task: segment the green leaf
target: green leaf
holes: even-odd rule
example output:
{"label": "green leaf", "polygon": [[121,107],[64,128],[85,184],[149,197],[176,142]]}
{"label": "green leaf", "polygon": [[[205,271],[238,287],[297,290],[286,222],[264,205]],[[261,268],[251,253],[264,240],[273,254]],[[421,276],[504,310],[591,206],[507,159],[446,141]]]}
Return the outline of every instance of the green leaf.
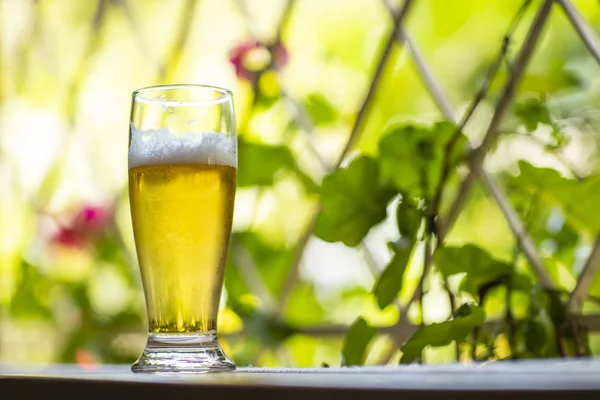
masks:
{"label": "green leaf", "polygon": [[350,366],[355,365],[363,365],[366,357],[367,347],[376,334],[376,328],[372,327],[362,318],[358,318],[349,329],[344,341],[342,353],[342,365]]}
{"label": "green leaf", "polygon": [[576,229],[583,229],[594,235],[600,231],[600,215],[597,211],[597,206],[600,202],[600,175],[587,176],[582,182],[561,176],[556,170],[548,168],[538,168],[524,161],[519,161],[520,174],[510,180],[509,185],[510,190],[517,190],[530,196],[538,196],[544,205],[558,207],[566,217],[567,221]]}
{"label": "green leaf", "polygon": [[401,238],[397,244],[389,243],[389,247],[394,251],[394,256],[382,272],[375,284],[372,291],[377,301],[378,306],[383,309],[392,303],[402,288],[404,273],[408,264],[413,248],[413,242]]}
{"label": "green leaf", "polygon": [[368,233],[371,228],[385,219],[387,204],[396,193],[380,186],[379,169],[375,160],[369,157],[364,156],[356,159],[346,168],[335,171],[324,178],[321,195],[322,209],[318,217],[315,229],[315,235],[325,241],[332,242],[340,241],[349,246],[356,246]]}
{"label": "green leaf", "polygon": [[514,113],[524,125],[528,132],[536,131],[538,124],[553,125],[548,108],[544,101],[537,99],[529,99],[515,105]]}
{"label": "green leaf", "polygon": [[453,341],[459,342],[463,342],[472,329],[482,325],[485,319],[485,314],[482,308],[469,303],[462,305],[454,314],[454,318],[448,321],[422,326],[404,342],[401,348],[403,354],[400,363],[410,363],[420,356],[425,347],[430,346],[436,347],[448,345]]}
{"label": "green leaf", "polygon": [[337,119],[338,113],[334,106],[330,103],[326,97],[318,93],[309,94],[304,103],[306,109],[314,125],[326,124],[333,122]]}
{"label": "green leaf", "polygon": [[274,146],[250,142],[238,139],[239,158],[237,182],[238,187],[260,186],[265,187],[271,186],[275,183],[277,176],[287,172],[292,173],[303,185],[310,194],[318,190],[318,186],[297,164],[294,157],[288,148],[283,146]]}
{"label": "green leaf", "polygon": [[405,197],[398,205],[397,209],[396,218],[398,228],[400,235],[411,240],[415,240],[424,215],[422,210],[417,209],[415,205],[408,201]]}
{"label": "green leaf", "polygon": [[471,244],[460,247],[443,247],[436,251],[434,258],[435,264],[442,274],[446,277],[462,273],[467,273],[460,285],[460,289],[473,295],[478,296],[479,290],[482,286],[502,278],[509,278],[514,273],[514,269],[508,264],[495,260],[485,250]]}
{"label": "green leaf", "polygon": [[[410,125],[394,125],[388,128],[379,145],[381,173],[383,179],[392,183],[401,192],[411,198],[431,198],[439,182],[445,151],[445,146],[456,133],[457,126],[452,123],[445,121],[434,124],[432,127],[426,127]],[[451,167],[456,167],[463,158],[467,149],[467,139],[460,132],[450,158]]]}

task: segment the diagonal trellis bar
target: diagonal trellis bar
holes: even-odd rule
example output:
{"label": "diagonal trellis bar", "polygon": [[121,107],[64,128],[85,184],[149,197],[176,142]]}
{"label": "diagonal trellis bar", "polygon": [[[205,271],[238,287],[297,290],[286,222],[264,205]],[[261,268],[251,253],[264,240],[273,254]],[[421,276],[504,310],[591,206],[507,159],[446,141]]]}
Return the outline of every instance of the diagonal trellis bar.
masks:
{"label": "diagonal trellis bar", "polygon": [[[544,270],[541,260],[533,241],[527,233],[519,216],[512,206],[507,196],[499,185],[495,181],[482,167],[475,171],[489,191],[504,215],[511,229],[522,249],[530,262],[534,262],[536,271]],[[401,31],[399,38],[405,40],[406,45],[414,61],[418,72],[436,104],[444,116],[449,120],[458,123],[458,119],[453,111],[453,108],[443,90],[431,71],[420,51],[413,41],[406,32]],[[415,299],[419,293],[416,293],[411,299]],[[548,288],[555,288],[553,285]]]}
{"label": "diagonal trellis bar", "polygon": [[[600,265],[600,235],[598,235],[593,248],[579,277],[575,288],[572,293],[567,306],[568,311],[572,314],[577,314],[582,311],[583,301],[586,297],[592,281]],[[570,0],[556,0],[563,10],[569,20],[596,61],[600,66],[600,41],[598,37],[574,7]]]}
{"label": "diagonal trellis bar", "polygon": [[600,263],[600,235],[598,235],[594,243],[594,246],[579,277],[575,288],[571,294],[567,307],[568,311],[573,314],[580,313],[583,305],[583,301],[585,300],[593,278]]}
{"label": "diagonal trellis bar", "polygon": [[570,0],[556,0],[557,2],[562,8],[567,17],[590,52],[597,62],[600,64],[600,41],[597,36],[574,7]]}
{"label": "diagonal trellis bar", "polygon": [[[546,273],[533,241],[527,233],[519,216],[510,203],[501,188],[489,174],[479,164],[479,168],[473,171],[482,181],[488,189],[499,206],[505,217],[522,250],[538,274],[543,273],[540,277],[546,284],[549,289],[555,289],[555,286]],[[438,107],[446,118],[455,122],[457,121],[450,104],[441,87],[434,77],[414,43],[402,30],[399,37],[405,41],[420,75]],[[594,276],[600,264],[600,234],[594,242],[594,246],[572,293],[568,305],[568,310],[573,314],[580,313],[583,301],[586,296]],[[600,40],[579,14],[569,0],[557,0],[582,39],[595,59],[600,63]],[[390,12],[394,13],[388,3],[384,1]],[[413,300],[419,295],[416,291],[411,300]]]}
{"label": "diagonal trellis bar", "polygon": [[[440,234],[442,238],[447,234],[466,202],[473,184],[478,176],[478,171],[482,170],[483,162],[487,153],[496,141],[500,133],[499,128],[500,124],[512,102],[517,86],[523,74],[550,13],[554,0],[544,0],[537,13],[524,41],[521,49],[512,68],[512,72],[502,92],[482,143],[472,153],[469,161],[470,171],[461,183],[458,193],[452,204],[445,222],[442,226]],[[534,256],[535,252],[529,250],[525,255],[534,268],[543,285],[549,288],[553,288],[554,284],[539,259]],[[519,232],[524,232],[518,218],[511,221],[518,224],[511,227]],[[531,250],[535,248],[531,241],[521,242],[521,246]],[[509,209],[505,208],[505,212]]]}

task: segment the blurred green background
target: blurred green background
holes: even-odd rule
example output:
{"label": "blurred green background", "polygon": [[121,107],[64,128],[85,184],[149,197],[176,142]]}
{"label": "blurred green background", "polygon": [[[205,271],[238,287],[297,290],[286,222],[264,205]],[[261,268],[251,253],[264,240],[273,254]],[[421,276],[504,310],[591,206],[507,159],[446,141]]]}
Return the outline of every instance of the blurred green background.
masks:
{"label": "blurred green background", "polygon": [[[145,311],[135,255],[126,189],[128,128],[131,92],[140,87],[164,83],[204,83],[233,90],[241,144],[235,218],[219,326],[225,351],[240,365],[339,366],[344,332],[326,328],[349,324],[361,315],[374,325],[392,325],[400,318],[394,306],[379,310],[370,292],[375,278],[362,251],[310,238],[296,276],[288,277],[297,244],[318,203],[320,182],[325,172],[322,163],[334,164],[347,140],[393,20],[382,0],[297,0],[288,11],[284,0],[93,0],[0,0],[0,362],[18,363],[77,362],[83,364],[133,362],[145,344]],[[505,134],[485,166],[505,183],[519,173],[518,160],[554,169],[565,176],[594,174],[598,167],[600,109],[600,70],[560,9],[556,7],[519,88],[517,100],[544,96],[555,119],[564,125],[569,139],[556,151],[537,142],[553,139],[543,128],[531,136],[520,135],[514,114],[506,119]],[[498,52],[505,32],[522,0],[417,0],[404,25],[459,113],[465,110]],[[354,149],[374,153],[384,127],[393,122],[433,122],[442,118],[405,48],[395,45]],[[503,261],[511,259],[515,240],[495,203],[478,187],[447,240],[452,244],[475,243]],[[554,259],[551,274],[561,288],[571,291],[596,233],[579,226],[571,229],[573,238],[551,238],[547,233],[564,223],[564,214],[549,211],[529,224],[543,256]],[[385,244],[396,233],[392,217],[373,230],[366,241],[372,245],[375,265],[385,265],[390,256]],[[493,111],[494,96],[500,90],[502,77],[492,83],[492,93],[470,122],[466,134],[473,140],[480,138]],[[387,336],[374,340],[366,363],[398,362],[399,354]],[[446,297],[430,290],[422,319],[431,322],[445,319],[449,311]],[[600,32],[600,4],[594,0],[578,0],[573,2],[588,22]],[[533,1],[515,35],[509,54],[514,55],[539,2]],[[421,271],[410,265],[400,299],[410,298]],[[427,362],[452,361],[444,349],[428,350]],[[586,313],[599,310],[589,303]],[[591,290],[600,294],[600,281]],[[298,334],[289,327],[307,328]],[[592,351],[600,351],[592,337]]]}

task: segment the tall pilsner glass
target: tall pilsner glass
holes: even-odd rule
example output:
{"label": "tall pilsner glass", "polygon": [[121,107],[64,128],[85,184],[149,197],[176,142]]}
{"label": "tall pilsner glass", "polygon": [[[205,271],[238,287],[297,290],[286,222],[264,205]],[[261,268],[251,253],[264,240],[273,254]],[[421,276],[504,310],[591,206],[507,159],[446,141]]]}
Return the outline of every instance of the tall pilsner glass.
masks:
{"label": "tall pilsner glass", "polygon": [[133,372],[207,372],[233,370],[236,366],[223,352],[217,339],[217,314],[222,290],[224,270],[232,224],[237,168],[237,144],[234,112],[231,92],[220,88],[197,85],[166,85],[139,89],[133,93],[128,157],[129,169],[129,194],[136,249],[145,295],[149,325],[148,342],[142,354],[132,368]]}

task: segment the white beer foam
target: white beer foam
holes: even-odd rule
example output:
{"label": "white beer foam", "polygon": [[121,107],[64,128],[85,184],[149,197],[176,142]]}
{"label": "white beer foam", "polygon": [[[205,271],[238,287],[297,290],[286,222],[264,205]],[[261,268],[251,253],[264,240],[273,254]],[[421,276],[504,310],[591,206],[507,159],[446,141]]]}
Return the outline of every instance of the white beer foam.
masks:
{"label": "white beer foam", "polygon": [[129,168],[150,165],[177,164],[200,164],[221,165],[237,167],[237,144],[234,137],[229,137],[222,133],[210,132],[196,133],[198,132],[174,133],[165,128],[156,130],[139,130],[131,125],[131,142],[128,155]]}

